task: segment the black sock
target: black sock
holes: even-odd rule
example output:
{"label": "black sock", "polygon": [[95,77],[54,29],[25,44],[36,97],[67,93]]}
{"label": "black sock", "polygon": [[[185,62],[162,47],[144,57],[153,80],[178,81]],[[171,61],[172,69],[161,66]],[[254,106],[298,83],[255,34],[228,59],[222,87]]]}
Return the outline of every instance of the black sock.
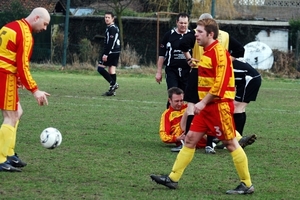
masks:
{"label": "black sock", "polygon": [[234,120],[236,128],[236,130],[241,134],[239,135],[243,135],[243,131],[246,121],[246,113],[244,112],[242,113],[234,113]]}
{"label": "black sock", "polygon": [[191,123],[194,117],[194,115],[188,115],[187,118],[185,132],[185,136],[187,134],[190,128]]}
{"label": "black sock", "polygon": [[113,86],[116,82],[117,77],[116,74],[110,74],[111,77],[113,81],[113,85],[112,83]]}
{"label": "black sock", "polygon": [[100,69],[100,71],[98,68],[98,71],[104,78],[108,83],[111,83],[113,80],[110,74],[104,69]]}
{"label": "black sock", "polygon": [[213,143],[212,145],[214,137],[209,135],[207,135],[207,139],[206,146],[209,146],[213,148]]}

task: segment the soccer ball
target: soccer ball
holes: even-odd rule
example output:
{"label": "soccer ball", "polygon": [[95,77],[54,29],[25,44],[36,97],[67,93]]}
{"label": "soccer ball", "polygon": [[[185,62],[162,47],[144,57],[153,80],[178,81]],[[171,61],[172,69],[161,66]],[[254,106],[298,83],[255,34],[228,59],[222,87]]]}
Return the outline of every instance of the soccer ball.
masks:
{"label": "soccer ball", "polygon": [[47,127],[49,128],[44,129],[41,134],[40,137],[40,141],[43,147],[47,148],[48,149],[53,149],[57,147],[61,144],[62,140],[62,136],[60,132],[60,131],[55,128],[51,127]]}

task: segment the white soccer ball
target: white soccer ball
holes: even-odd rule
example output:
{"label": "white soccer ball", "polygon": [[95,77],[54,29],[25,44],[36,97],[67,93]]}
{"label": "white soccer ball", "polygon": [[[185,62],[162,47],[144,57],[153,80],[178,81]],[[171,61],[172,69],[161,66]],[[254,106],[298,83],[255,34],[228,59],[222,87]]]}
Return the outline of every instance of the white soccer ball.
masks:
{"label": "white soccer ball", "polygon": [[47,148],[48,149],[53,149],[57,147],[61,144],[62,140],[62,136],[60,132],[60,131],[55,128],[51,127],[47,127],[49,128],[44,129],[41,134],[40,137],[40,141],[43,147]]}

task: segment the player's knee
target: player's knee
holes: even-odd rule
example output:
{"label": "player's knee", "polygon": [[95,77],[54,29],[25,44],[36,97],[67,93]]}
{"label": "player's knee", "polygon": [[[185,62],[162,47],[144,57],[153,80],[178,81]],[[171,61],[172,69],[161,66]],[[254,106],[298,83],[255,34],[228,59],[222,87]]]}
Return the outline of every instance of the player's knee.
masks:
{"label": "player's knee", "polygon": [[196,136],[198,135],[194,133],[196,132],[191,132],[191,131],[186,135],[185,139],[185,143],[187,147],[191,148],[195,148],[199,140],[200,139]]}
{"label": "player's knee", "polygon": [[98,66],[97,70],[101,75],[105,69],[104,67],[100,66]]}

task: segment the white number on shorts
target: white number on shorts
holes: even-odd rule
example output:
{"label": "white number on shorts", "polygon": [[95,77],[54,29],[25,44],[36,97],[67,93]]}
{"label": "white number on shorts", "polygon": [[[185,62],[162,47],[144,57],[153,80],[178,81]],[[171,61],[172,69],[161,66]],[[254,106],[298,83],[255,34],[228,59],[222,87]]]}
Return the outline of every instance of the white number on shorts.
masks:
{"label": "white number on shorts", "polygon": [[216,136],[218,136],[218,137],[222,135],[222,133],[219,126],[214,126],[216,132]]}

